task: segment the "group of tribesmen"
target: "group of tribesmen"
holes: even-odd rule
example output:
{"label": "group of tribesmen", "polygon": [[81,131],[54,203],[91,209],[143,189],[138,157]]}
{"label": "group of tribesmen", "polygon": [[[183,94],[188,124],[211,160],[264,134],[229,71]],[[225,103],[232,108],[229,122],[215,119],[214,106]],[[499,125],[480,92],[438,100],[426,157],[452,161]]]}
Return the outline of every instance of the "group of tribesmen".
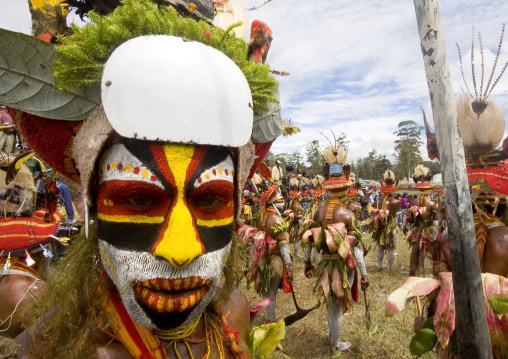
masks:
{"label": "group of tribesmen", "polygon": [[[391,170],[386,170],[379,187],[364,187],[350,171],[345,155],[341,157],[335,156],[334,162],[322,167],[331,168],[331,172],[309,178],[298,170],[295,176],[292,166],[287,166],[285,176],[275,177],[282,173],[279,160],[272,169],[268,163],[262,164],[250,183],[245,185],[243,195],[243,214],[238,233],[250,250],[249,263],[246,270],[247,283],[253,282],[258,293],[262,296],[271,299],[265,315],[267,324],[277,320],[275,313],[277,292],[281,287],[286,293],[292,291],[293,261],[297,258],[304,260],[304,273],[307,278],[315,277],[318,284],[315,291],[328,304],[327,316],[329,331],[328,337],[333,352],[347,350],[352,343],[340,341],[344,313],[358,298],[358,288],[357,269],[361,275],[361,287],[364,292],[369,284],[364,259],[372,240],[377,246],[378,269],[382,271],[385,254],[388,261],[388,270],[392,271],[397,230],[399,226],[412,247],[410,275],[419,275],[420,267],[424,268],[424,249],[429,242],[440,241],[447,228],[444,223],[442,187],[430,183],[431,173],[422,164],[416,167],[413,175],[419,195],[415,195],[410,206],[406,194],[403,201],[397,190],[398,181]],[[340,146],[324,151],[340,152]],[[303,242],[303,256],[299,253]],[[381,195],[376,196],[378,189]],[[401,212],[401,201],[404,207]]]}
{"label": "group of tribesmen", "polygon": [[[419,311],[415,326],[418,350],[432,350],[438,341],[439,356],[455,356],[452,267],[446,220],[443,188],[430,183],[430,171],[422,165],[415,167],[413,177],[418,194],[409,207],[397,194],[399,181],[389,169],[380,180],[379,197],[367,198],[368,192],[350,171],[346,151],[335,141],[323,146],[323,173],[311,176],[262,161],[276,137],[298,131],[281,118],[276,74],[264,62],[273,36],[269,27],[260,21],[252,21],[250,41],[244,42],[234,1],[133,0],[115,1],[90,0],[30,1],[35,34],[31,36],[0,29],[0,49],[8,49],[0,79],[0,92],[10,119],[0,126],[0,186],[3,209],[0,215],[0,351],[4,357],[33,358],[231,358],[269,357],[283,337],[285,329],[325,302],[331,353],[349,349],[352,343],[340,340],[345,313],[369,286],[364,256],[372,243],[376,243],[379,270],[386,254],[389,270],[393,269],[398,219],[401,208],[404,237],[412,247],[409,279],[387,299],[386,312],[392,315],[404,309],[407,298],[416,297]],[[481,265],[486,309],[495,358],[508,357],[507,333],[508,253],[508,175],[508,140],[502,141],[504,122],[502,111],[484,96],[478,99],[472,95],[458,100],[458,113],[468,169],[478,253]],[[66,190],[53,176],[47,176],[42,198],[29,201],[31,193],[37,193],[31,165],[47,165],[81,186],[83,227],[62,262],[54,263],[49,245],[55,241],[68,244],[60,234],[64,217],[60,200]],[[314,278],[318,304],[309,310],[298,307],[294,293],[294,259],[303,259],[305,277]],[[276,315],[277,290],[292,292],[297,312],[280,320]],[[70,32],[62,24],[70,6],[91,22]],[[259,304],[249,303],[242,290],[244,276],[262,298]],[[439,158],[435,138],[424,117],[430,158]],[[419,277],[425,259],[432,259],[434,278]],[[252,327],[252,319],[265,307],[265,324]],[[67,206],[68,218],[75,209]],[[421,306],[421,296],[429,297]]]}

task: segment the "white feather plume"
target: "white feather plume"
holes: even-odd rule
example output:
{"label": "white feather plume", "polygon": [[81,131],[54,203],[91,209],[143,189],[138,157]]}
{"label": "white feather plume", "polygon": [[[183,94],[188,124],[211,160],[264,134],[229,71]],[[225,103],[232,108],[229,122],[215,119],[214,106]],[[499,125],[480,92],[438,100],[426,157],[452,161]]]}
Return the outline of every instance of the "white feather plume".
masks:
{"label": "white feather plume", "polygon": [[315,178],[312,179],[312,184],[314,189],[321,189],[324,182],[324,177],[321,175],[316,175]]}
{"label": "white feather plume", "polygon": [[327,160],[330,165],[337,164],[341,164],[339,165],[344,166],[347,162],[347,154],[345,150],[340,146],[334,147],[330,146],[326,146],[324,150],[324,154]]}
{"label": "white feather plume", "polygon": [[427,176],[429,172],[429,169],[423,165],[417,165],[414,171],[413,177],[422,178],[428,177]]}
{"label": "white feather plume", "polygon": [[457,114],[465,152],[467,153],[484,154],[489,152],[498,147],[504,135],[505,121],[502,110],[491,100],[486,100],[487,107],[479,116],[473,112],[471,105],[471,99],[465,95],[461,95],[457,101]]}
{"label": "white feather plume", "polygon": [[394,171],[388,170],[386,170],[383,176],[384,180],[387,181],[385,180],[390,179],[394,181],[395,181],[395,176],[393,172]]}

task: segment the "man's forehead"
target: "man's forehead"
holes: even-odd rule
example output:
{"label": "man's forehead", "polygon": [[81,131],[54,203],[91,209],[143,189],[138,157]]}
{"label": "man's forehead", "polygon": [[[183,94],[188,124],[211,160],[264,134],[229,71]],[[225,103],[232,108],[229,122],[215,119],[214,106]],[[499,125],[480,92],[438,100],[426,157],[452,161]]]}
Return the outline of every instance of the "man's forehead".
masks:
{"label": "man's forehead", "polygon": [[233,180],[235,166],[230,148],[225,147],[206,145],[197,145],[174,143],[153,142],[133,139],[120,138],[103,151],[99,163],[100,182],[117,179],[141,181],[151,183],[161,188],[167,187],[165,182],[172,182],[172,171],[185,164],[185,171],[188,172],[187,180],[196,184],[201,183],[203,179],[211,179],[205,172],[211,172],[223,179]]}

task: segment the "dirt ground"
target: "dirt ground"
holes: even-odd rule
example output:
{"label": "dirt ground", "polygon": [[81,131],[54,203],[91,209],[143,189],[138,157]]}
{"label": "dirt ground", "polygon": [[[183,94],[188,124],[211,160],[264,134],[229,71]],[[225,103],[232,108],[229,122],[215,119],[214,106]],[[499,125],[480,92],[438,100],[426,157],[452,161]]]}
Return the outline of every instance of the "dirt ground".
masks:
{"label": "dirt ground", "polygon": [[[366,329],[366,316],[365,303],[361,289],[359,302],[354,304],[353,308],[345,314],[343,330],[341,336],[341,341],[352,341],[352,347],[336,356],[342,358],[412,358],[409,349],[409,344],[413,334],[413,323],[417,312],[415,300],[409,301],[406,310],[392,317],[385,317],[385,305],[387,297],[408,278],[409,257],[410,251],[407,242],[403,241],[402,232],[397,237],[396,254],[392,272],[388,272],[386,255],[384,261],[385,270],[381,271],[377,270],[377,247],[373,246],[365,259],[370,285],[367,291],[367,298],[370,303],[370,313],[371,319],[370,330]],[[294,359],[314,358],[319,359],[332,357],[331,349],[326,337],[328,330],[326,315],[326,306],[322,306],[309,314],[303,319],[286,328],[286,337],[281,343],[285,354]],[[317,302],[316,295],[312,293],[313,284],[315,279],[306,279],[303,273],[303,259],[296,259],[294,272],[295,284],[297,291],[297,300],[300,307],[307,308],[314,306]],[[277,299],[277,308],[276,315],[284,317],[295,312],[295,308],[290,294],[284,294],[280,289]],[[252,288],[243,290],[253,306],[258,303],[260,298]],[[265,319],[264,309],[258,313],[253,325],[261,325]],[[431,277],[431,262],[426,261],[426,276]],[[434,358],[436,353],[428,353],[421,358]],[[367,241],[368,246],[372,243],[370,236]],[[279,352],[278,357],[284,357]]]}

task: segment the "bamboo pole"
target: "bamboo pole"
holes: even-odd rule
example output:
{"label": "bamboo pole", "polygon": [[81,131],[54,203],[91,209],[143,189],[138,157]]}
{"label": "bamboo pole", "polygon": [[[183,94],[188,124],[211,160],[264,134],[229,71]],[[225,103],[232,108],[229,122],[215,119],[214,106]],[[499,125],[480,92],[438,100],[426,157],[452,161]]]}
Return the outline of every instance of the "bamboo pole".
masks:
{"label": "bamboo pole", "polygon": [[472,209],[467,177],[464,151],[458,125],[456,108],[453,90],[450,78],[448,63],[437,0],[414,0],[417,21],[435,125],[438,148],[443,176],[443,183],[449,232],[456,314],[455,316],[459,358],[492,358],[492,351],[486,316],[480,267],[472,215]]}

